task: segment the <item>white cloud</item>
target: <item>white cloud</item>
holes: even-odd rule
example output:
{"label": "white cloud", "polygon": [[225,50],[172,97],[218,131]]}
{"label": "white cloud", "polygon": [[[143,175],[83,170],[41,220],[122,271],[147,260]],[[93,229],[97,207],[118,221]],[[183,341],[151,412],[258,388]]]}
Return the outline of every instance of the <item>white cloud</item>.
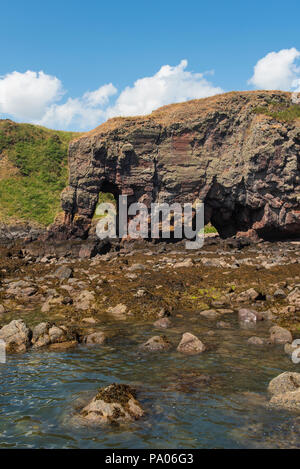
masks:
{"label": "white cloud", "polygon": [[167,65],[163,66],[155,75],[137,80],[132,87],[128,87],[123,90],[117,99],[115,105],[107,109],[107,113],[108,117],[119,116],[148,114],[155,109],[163,105],[194,99],[206,97],[222,92],[221,88],[215,87],[205,78],[203,73],[197,73],[186,71],[188,63],[186,60],[182,60],[179,65],[174,67]]}
{"label": "white cloud", "polygon": [[15,72],[0,77],[0,114],[7,114],[18,120],[32,121],[41,119],[45,112],[49,104],[61,99],[63,94],[63,89],[60,80],[55,77],[46,74],[42,72],[38,72],[28,71],[24,73]]}
{"label": "white cloud", "polygon": [[41,72],[37,73],[30,71],[24,73],[14,72],[0,78],[0,115],[10,116],[14,119],[41,124],[50,127],[59,129],[88,130],[98,125],[109,117],[146,114],[163,105],[183,101],[211,96],[223,91],[220,87],[216,87],[205,77],[209,74],[191,72],[186,70],[188,64],[186,60],[182,60],[178,66],[164,65],[157,73],[152,76],[139,79],[130,87],[126,87],[113,101],[113,97],[118,92],[112,83],[104,85],[93,91],[85,92],[81,97],[69,98],[63,101],[63,87],[59,79]]}
{"label": "white cloud", "polygon": [[297,91],[300,90],[300,70],[299,63],[300,53],[295,47],[290,49],[284,49],[277,52],[271,52],[257,62],[254,68],[254,73],[252,77],[248,82],[256,88],[263,89],[276,90],[278,89],[288,91],[293,90]]}
{"label": "white cloud", "polygon": [[105,105],[108,104],[110,97],[117,93],[117,89],[111,84],[107,84],[92,92],[86,92],[81,98],[69,98],[64,104],[54,104],[49,106],[41,120],[37,123],[50,127],[61,129],[84,130],[92,129],[93,128],[106,119]]}

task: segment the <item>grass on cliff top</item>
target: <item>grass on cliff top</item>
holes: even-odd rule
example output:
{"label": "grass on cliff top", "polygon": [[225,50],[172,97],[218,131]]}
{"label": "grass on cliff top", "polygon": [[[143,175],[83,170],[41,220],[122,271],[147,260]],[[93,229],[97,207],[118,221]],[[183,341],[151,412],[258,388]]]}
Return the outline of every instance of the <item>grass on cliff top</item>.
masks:
{"label": "grass on cliff top", "polygon": [[271,101],[268,105],[255,108],[254,112],[257,114],[263,114],[271,117],[279,121],[286,122],[292,122],[295,120],[300,118],[300,105],[294,104],[288,105],[281,103],[273,102]]}
{"label": "grass on cliff top", "polygon": [[17,124],[8,120],[0,120],[0,220],[7,222],[14,220],[24,220],[33,221],[46,226],[53,221],[60,205],[60,193],[66,184],[68,172],[67,165],[67,155],[69,142],[80,134],[73,132],[54,131],[42,127],[29,124]]}

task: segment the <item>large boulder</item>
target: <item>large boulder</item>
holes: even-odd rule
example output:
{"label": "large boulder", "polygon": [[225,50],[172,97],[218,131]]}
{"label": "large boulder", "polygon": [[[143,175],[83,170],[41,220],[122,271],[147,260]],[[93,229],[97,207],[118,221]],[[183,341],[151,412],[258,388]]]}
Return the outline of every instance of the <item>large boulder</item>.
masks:
{"label": "large boulder", "polygon": [[6,346],[6,353],[17,353],[24,352],[28,350],[31,344],[31,339],[32,333],[30,329],[26,325],[23,320],[14,320],[0,329],[0,338],[5,342]]}
{"label": "large boulder", "polygon": [[145,414],[140,404],[136,399],[136,390],[125,384],[112,384],[104,388],[99,389],[98,393],[92,400],[81,412],[81,416],[87,421],[93,423],[116,423],[129,422],[140,418]]}
{"label": "large boulder", "polygon": [[187,333],[184,333],[180,342],[177,348],[177,352],[178,351],[185,354],[190,355],[198,354],[203,352],[206,350],[206,346],[204,345],[200,339],[199,339],[194,335],[190,333],[186,332]]}

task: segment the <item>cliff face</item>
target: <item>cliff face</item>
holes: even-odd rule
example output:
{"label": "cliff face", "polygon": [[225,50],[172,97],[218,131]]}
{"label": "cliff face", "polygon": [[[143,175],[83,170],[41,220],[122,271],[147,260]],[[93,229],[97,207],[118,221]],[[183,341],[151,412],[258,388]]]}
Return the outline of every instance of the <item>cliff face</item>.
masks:
{"label": "cliff face", "polygon": [[71,143],[69,151],[69,166],[70,174],[69,185],[62,194],[62,206],[65,213],[64,223],[54,225],[54,231],[64,236],[83,236],[87,234],[98,199],[99,191],[129,195],[129,202],[193,202],[197,199],[204,201],[206,222],[211,222],[223,238],[243,232],[265,238],[287,237],[300,235],[300,120],[281,120],[260,110],[270,106],[289,109],[292,103],[290,94],[281,92],[241,92],[222,95],[164,107],[145,117],[113,119]]}

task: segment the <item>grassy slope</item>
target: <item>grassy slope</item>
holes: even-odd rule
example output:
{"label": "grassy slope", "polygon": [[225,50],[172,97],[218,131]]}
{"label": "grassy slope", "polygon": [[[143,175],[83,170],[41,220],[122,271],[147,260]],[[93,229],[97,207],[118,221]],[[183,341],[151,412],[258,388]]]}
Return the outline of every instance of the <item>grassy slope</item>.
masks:
{"label": "grassy slope", "polygon": [[60,194],[67,181],[67,151],[69,142],[80,134],[69,132],[55,131],[29,124],[17,124],[7,120],[0,120],[0,221],[26,220],[35,221],[43,225],[47,225],[52,222],[59,208],[60,202]]}

